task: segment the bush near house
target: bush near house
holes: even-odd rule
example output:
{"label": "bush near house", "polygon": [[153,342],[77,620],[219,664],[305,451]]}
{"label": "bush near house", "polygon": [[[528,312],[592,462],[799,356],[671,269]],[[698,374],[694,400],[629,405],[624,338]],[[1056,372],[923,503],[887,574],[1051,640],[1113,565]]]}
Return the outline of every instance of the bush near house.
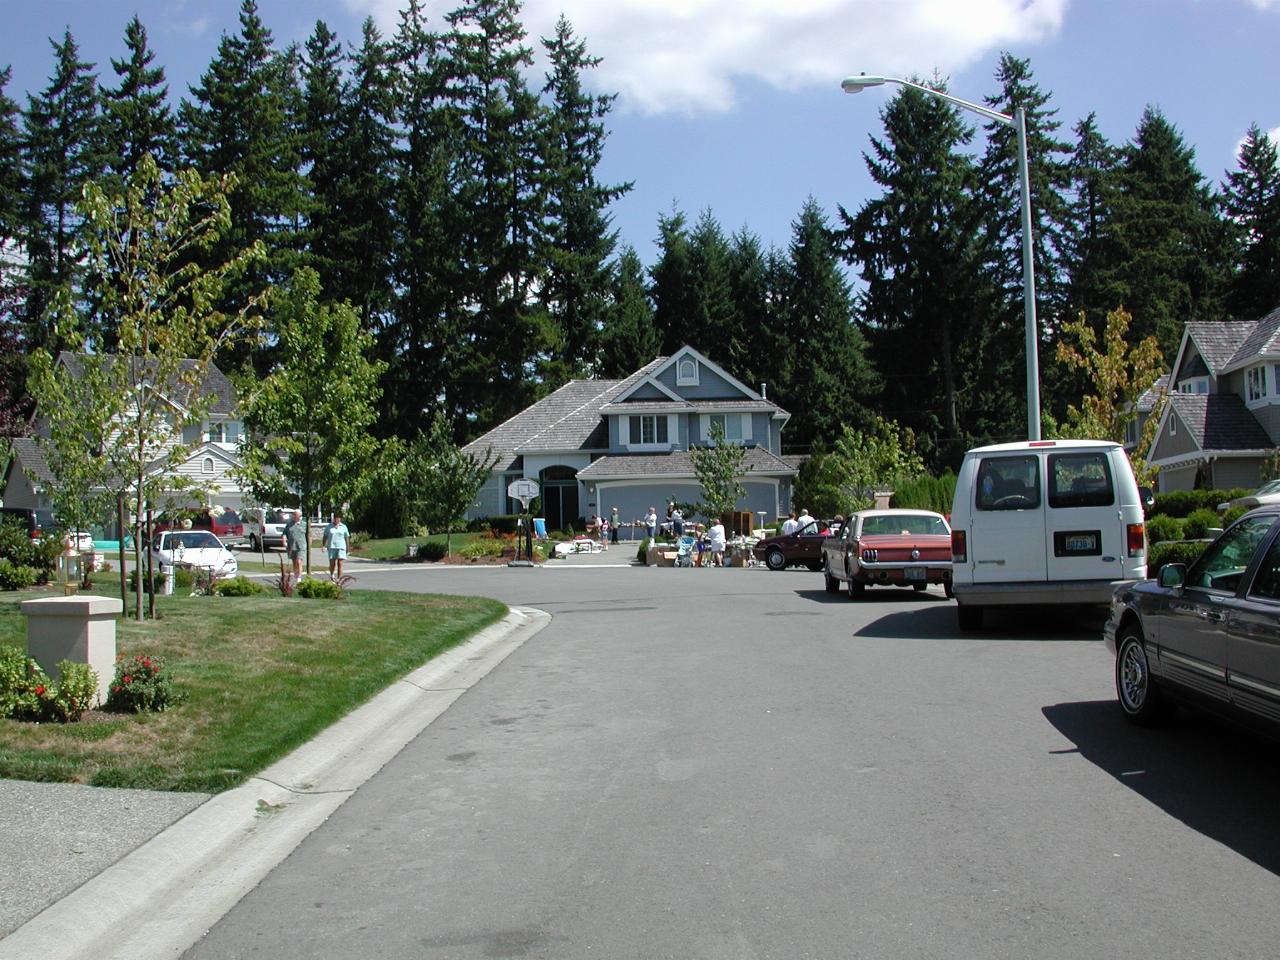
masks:
{"label": "bush near house", "polygon": [[[7,560],[15,568],[28,568],[34,572],[34,583],[47,584],[54,574],[61,545],[57,538],[49,537],[33,540],[24,526],[10,519],[0,520],[0,560]],[[3,587],[7,589],[20,589],[23,587]],[[23,578],[26,574],[17,574],[17,578]]]}
{"label": "bush near house", "polygon": [[1150,517],[1146,522],[1146,530],[1148,543],[1152,545],[1167,542],[1184,540],[1184,520],[1167,515],[1160,514]]}
{"label": "bush near house", "polygon": [[1204,508],[1198,508],[1188,515],[1184,522],[1184,538],[1190,540],[1199,540],[1210,536],[1209,532],[1210,528],[1218,528],[1221,524],[1221,519],[1215,510]]}
{"label": "bush near house", "polygon": [[1205,490],[1173,491],[1155,494],[1155,504],[1149,512],[1149,516],[1165,515],[1184,519],[1197,509],[1207,509],[1216,511],[1217,505],[1235,498],[1248,495],[1253,489],[1235,488],[1230,490]]}
{"label": "bush near house", "polygon": [[946,515],[950,515],[955,494],[957,478],[954,472],[949,470],[939,477],[923,476],[908,480],[899,484],[890,498],[890,507],[902,509],[920,509],[929,510]]}
{"label": "bush near house", "polygon": [[1169,563],[1183,563],[1189,565],[1197,559],[1208,545],[1210,541],[1178,541],[1158,544],[1150,548],[1148,556],[1148,577],[1154,579],[1158,578],[1161,567]]}

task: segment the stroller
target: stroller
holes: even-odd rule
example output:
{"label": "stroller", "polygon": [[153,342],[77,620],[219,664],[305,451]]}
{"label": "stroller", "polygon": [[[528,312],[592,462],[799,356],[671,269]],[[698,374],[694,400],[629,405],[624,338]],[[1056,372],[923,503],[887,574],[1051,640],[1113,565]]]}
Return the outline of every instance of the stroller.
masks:
{"label": "stroller", "polygon": [[688,535],[684,535],[678,540],[676,563],[676,567],[694,567],[696,546],[697,542],[695,537]]}

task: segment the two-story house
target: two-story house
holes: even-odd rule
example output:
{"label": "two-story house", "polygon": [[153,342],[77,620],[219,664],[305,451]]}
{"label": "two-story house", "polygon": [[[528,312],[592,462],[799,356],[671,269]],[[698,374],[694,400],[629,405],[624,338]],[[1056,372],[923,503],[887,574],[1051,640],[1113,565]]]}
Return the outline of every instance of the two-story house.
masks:
{"label": "two-story house", "polygon": [[470,517],[518,513],[520,504],[507,496],[509,482],[526,477],[540,482],[542,512],[550,529],[564,528],[589,515],[608,515],[616,507],[623,522],[639,521],[652,506],[661,514],[667,502],[700,502],[704,494],[693,469],[690,448],[710,443],[714,424],[722,428],[726,439],[747,447],[741,481],[746,492],[736,509],[774,517],[788,508],[796,468],[780,457],[782,432],[790,415],[766,398],[763,385],[757,393],[691,347],[684,346],[669,357],[659,357],[622,380],[573,380],[466,446],[467,452],[498,457]]}
{"label": "two-story house", "polygon": [[[186,504],[195,505],[193,499],[202,499],[205,505],[217,505],[240,510],[244,504],[244,494],[234,472],[238,466],[237,445],[243,430],[234,386],[216,366],[210,364],[199,389],[208,411],[200,422],[188,423],[183,411],[175,406],[173,421],[183,424],[180,436],[182,443],[190,446],[189,454],[175,472],[193,479],[203,493],[201,497],[188,493],[177,495]],[[41,447],[35,437],[49,433],[38,409],[33,419],[33,436],[13,440],[13,455],[3,478],[3,501],[6,506],[51,509],[50,485],[54,482]],[[57,362],[75,375],[81,368],[76,354],[62,353]],[[175,433],[173,443],[179,442],[179,435]]]}
{"label": "two-story house", "polygon": [[1257,321],[1188,322],[1170,375],[1168,400],[1147,458],[1159,471],[1160,491],[1211,488],[1257,487],[1265,460],[1275,451],[1280,434],[1280,307]]}

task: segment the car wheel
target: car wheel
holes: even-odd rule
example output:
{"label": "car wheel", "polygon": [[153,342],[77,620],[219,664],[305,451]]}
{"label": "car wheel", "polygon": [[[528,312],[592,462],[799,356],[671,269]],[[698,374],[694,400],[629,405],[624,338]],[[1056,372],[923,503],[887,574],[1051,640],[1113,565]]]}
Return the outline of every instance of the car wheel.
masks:
{"label": "car wheel", "polygon": [[256,535],[251,534],[249,538],[249,545],[252,552],[259,552],[260,546],[259,541]]}
{"label": "car wheel", "polygon": [[927,588],[928,584],[924,582],[917,582],[912,584],[913,589],[918,592],[925,591]]}
{"label": "car wheel", "polygon": [[954,598],[954,590],[952,581],[949,579],[944,581],[944,590],[945,596],[949,599]]}
{"label": "car wheel", "polygon": [[983,610],[982,606],[966,605],[957,605],[957,614],[959,627],[963,630],[976,630],[982,628],[983,618]]}
{"label": "car wheel", "polygon": [[825,589],[827,593],[838,593],[840,589],[839,581],[830,573],[829,564],[824,562],[823,568]]}
{"label": "car wheel", "polygon": [[1157,683],[1152,678],[1143,642],[1143,633],[1137,625],[1132,623],[1123,628],[1118,644],[1115,681],[1118,700],[1126,718],[1137,725],[1152,726],[1167,720],[1170,712],[1167,701]]}
{"label": "car wheel", "polygon": [[786,568],[787,562],[784,553],[779,549],[775,548],[768,551],[765,558],[766,564],[771,571],[780,571]]}
{"label": "car wheel", "polygon": [[848,588],[848,594],[851,599],[861,599],[865,592],[865,585],[863,582],[850,577],[847,582]]}

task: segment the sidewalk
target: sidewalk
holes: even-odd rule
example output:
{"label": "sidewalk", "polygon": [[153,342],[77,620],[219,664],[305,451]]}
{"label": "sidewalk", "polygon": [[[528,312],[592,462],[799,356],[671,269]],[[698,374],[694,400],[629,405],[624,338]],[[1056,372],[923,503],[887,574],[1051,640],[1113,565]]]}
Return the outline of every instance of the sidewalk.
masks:
{"label": "sidewalk", "polygon": [[165,793],[0,780],[0,846],[5,852],[0,885],[0,960],[38,956],[85,960],[119,957],[141,960],[180,955],[361,786],[465,692],[550,621],[549,615],[533,609],[513,609],[504,620],[423,666],[241,786],[217,795]]}

